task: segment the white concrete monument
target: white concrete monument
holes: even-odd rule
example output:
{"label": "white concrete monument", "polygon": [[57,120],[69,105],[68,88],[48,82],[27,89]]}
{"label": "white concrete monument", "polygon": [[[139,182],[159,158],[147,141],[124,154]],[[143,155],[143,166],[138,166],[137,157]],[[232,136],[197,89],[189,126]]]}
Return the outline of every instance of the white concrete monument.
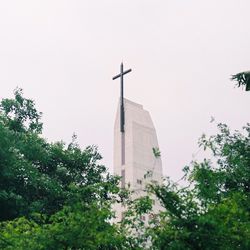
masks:
{"label": "white concrete monument", "polygon": [[[159,152],[159,147],[156,132],[152,120],[148,111],[144,110],[142,105],[133,102],[123,98],[123,75],[130,72],[132,70],[123,71],[123,65],[121,65],[121,73],[113,78],[114,79],[121,78],[121,95],[115,121],[114,132],[114,173],[119,176],[121,176],[121,188],[128,187],[129,186],[135,192],[133,197],[134,199],[139,197],[145,195],[145,188],[146,184],[153,181],[160,183],[162,182],[162,164]],[[120,203],[115,206],[117,221],[122,220],[122,214],[125,209]],[[159,202],[155,200],[153,210],[156,214],[161,208]],[[149,218],[143,218],[147,221]]]}

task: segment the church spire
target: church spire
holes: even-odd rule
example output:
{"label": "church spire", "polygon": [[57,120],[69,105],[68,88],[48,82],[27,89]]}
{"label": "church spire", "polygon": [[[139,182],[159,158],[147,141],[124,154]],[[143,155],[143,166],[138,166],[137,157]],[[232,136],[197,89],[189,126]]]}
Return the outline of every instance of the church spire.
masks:
{"label": "church spire", "polygon": [[125,128],[124,130],[125,124],[125,119],[124,102],[124,95],[123,80],[123,76],[128,73],[132,71],[131,69],[124,71],[123,68],[123,61],[120,66],[120,74],[117,75],[112,78],[114,80],[118,78],[120,78],[120,110],[120,132],[123,133],[125,132]]}

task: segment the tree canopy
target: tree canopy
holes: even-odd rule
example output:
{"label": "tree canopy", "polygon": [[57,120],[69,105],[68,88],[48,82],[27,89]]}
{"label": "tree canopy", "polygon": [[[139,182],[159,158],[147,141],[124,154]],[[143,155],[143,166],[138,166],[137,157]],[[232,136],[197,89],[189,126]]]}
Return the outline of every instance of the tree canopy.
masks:
{"label": "tree canopy", "polygon": [[245,90],[248,91],[250,91],[250,71],[244,71],[246,72],[241,72],[234,75],[233,75],[231,79],[237,81],[237,85],[238,87],[243,86],[245,86]]}
{"label": "tree canopy", "polygon": [[[76,142],[76,138],[74,135],[71,143],[66,146],[64,142],[49,143],[39,135],[42,131],[42,124],[40,121],[41,113],[37,112],[34,106],[34,101],[23,98],[21,90],[19,89],[15,91],[15,99],[3,99],[0,105],[1,114],[0,119],[0,135],[1,139],[0,144],[0,200],[1,210],[0,219],[3,220],[13,219],[22,216],[29,216],[34,212],[41,212],[47,215],[51,215],[63,207],[72,197],[75,191],[83,187],[105,183],[105,178],[106,168],[96,163],[102,158],[95,147],[88,147],[84,150],[80,149]],[[96,199],[95,194],[86,197],[87,201]]]}
{"label": "tree canopy", "polygon": [[63,142],[50,143],[41,137],[42,130],[41,115],[35,108],[34,101],[24,98],[21,89],[16,89],[14,99],[3,99],[0,105],[0,203],[1,210],[0,217],[1,224],[0,229],[0,249],[7,249],[89,249],[113,249],[118,243],[119,247],[123,238],[114,237],[118,229],[110,222],[113,216],[111,206],[119,197],[118,178],[108,174],[106,168],[98,163],[101,157],[95,146],[89,146],[85,150],[81,150],[76,141],[77,136],[73,135],[72,141],[68,146]]}
{"label": "tree canopy", "polygon": [[[213,156],[213,160],[194,161],[183,169],[186,186],[180,185],[166,178],[162,186],[152,182],[148,187],[144,197],[132,200],[129,190],[121,189],[119,185],[119,178],[108,173],[106,167],[100,164],[101,157],[94,145],[82,150],[77,143],[77,137],[73,135],[71,143],[67,145],[63,142],[50,143],[42,137],[42,130],[41,113],[36,110],[34,101],[24,98],[21,89],[16,89],[14,99],[2,99],[0,106],[0,249],[135,249],[208,249],[250,249],[250,124],[245,125],[242,132],[237,131],[231,132],[227,125],[223,124],[218,125],[219,130],[218,134],[208,137],[204,135],[199,139],[199,146],[206,150],[210,150]],[[120,201],[127,209],[122,221],[118,223],[114,223],[113,205]],[[161,202],[162,210],[159,214],[153,214],[152,208],[153,204],[152,195]],[[152,214],[148,224],[142,219],[145,214]],[[159,149],[153,149],[154,156],[160,157]]]}
{"label": "tree canopy", "polygon": [[184,168],[185,178],[190,184],[186,187],[182,187],[168,180],[167,180],[163,186],[150,186],[151,189],[161,201],[165,211],[160,214],[153,228],[149,228],[149,234],[152,238],[152,249],[250,249],[250,132],[250,124],[244,127],[244,133],[237,131],[233,134],[225,124],[219,124],[219,134],[210,137],[202,136],[200,140],[200,146],[206,149],[211,149],[216,163],[206,159],[202,162],[194,162],[189,166]]}

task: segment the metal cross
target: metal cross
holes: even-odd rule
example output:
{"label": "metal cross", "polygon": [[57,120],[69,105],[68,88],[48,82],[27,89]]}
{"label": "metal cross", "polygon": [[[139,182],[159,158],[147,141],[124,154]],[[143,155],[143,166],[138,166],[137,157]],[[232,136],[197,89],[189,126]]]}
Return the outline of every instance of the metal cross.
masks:
{"label": "metal cross", "polygon": [[125,129],[124,128],[125,120],[124,103],[124,99],[123,92],[124,94],[123,87],[123,76],[128,73],[132,71],[131,69],[124,71],[123,70],[123,63],[121,63],[120,70],[120,74],[117,75],[112,78],[114,80],[118,78],[120,78],[121,89],[120,92],[121,90],[120,105],[120,129],[121,133],[124,133]]}

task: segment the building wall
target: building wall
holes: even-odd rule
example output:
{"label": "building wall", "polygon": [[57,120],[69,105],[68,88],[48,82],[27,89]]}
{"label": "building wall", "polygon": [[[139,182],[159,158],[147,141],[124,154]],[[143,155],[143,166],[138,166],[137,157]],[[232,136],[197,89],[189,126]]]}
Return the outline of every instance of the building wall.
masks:
{"label": "building wall", "polygon": [[[156,132],[152,120],[148,111],[144,110],[142,105],[133,102],[126,99],[124,100],[125,116],[125,131],[124,136],[120,131],[120,109],[119,104],[117,111],[114,129],[114,173],[120,176],[125,172],[125,183],[127,187],[129,184],[132,190],[136,191],[133,198],[139,197],[145,194],[144,190],[147,183],[152,181],[162,182],[162,164],[161,159],[154,157],[153,148],[159,148]],[[121,220],[122,212],[126,209],[119,204],[117,204],[114,208],[116,212],[117,220]],[[125,164],[122,164],[122,149],[121,144],[123,135],[125,142]],[[155,213],[161,209],[160,205],[156,200],[154,207],[154,211]]]}

